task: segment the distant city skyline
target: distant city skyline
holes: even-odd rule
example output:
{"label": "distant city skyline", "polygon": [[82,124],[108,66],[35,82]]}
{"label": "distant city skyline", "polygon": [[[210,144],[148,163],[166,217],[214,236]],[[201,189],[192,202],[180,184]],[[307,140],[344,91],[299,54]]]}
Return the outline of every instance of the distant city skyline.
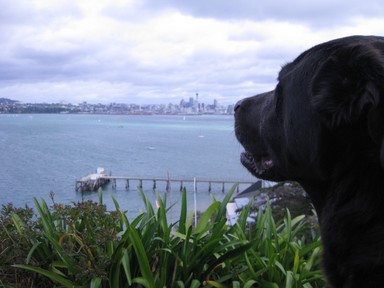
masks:
{"label": "distant city skyline", "polygon": [[[50,101],[40,102],[35,102],[21,101],[7,97],[0,97],[0,104],[5,103],[12,102],[16,102],[28,104],[74,104],[72,105],[89,104],[94,105],[101,104],[105,105],[112,104],[127,104],[144,105],[142,106],[149,105],[166,105],[170,104],[179,105],[184,105],[181,103],[187,103],[192,106],[193,106],[197,103],[201,103],[208,104],[209,102],[207,101],[199,101],[198,98],[198,94],[197,92],[195,97],[189,97],[187,102],[184,98],[179,99],[179,101],[175,100],[173,102],[155,103],[145,103],[123,102],[112,102],[108,103],[94,102],[83,101],[77,102],[61,101],[57,102],[53,101],[49,102]],[[216,99],[212,99],[214,100],[210,102],[215,105],[232,105],[236,103],[232,103],[226,104],[222,103]]]}
{"label": "distant city skyline", "polygon": [[212,104],[203,103],[198,101],[198,97],[195,98],[191,97],[189,101],[181,100],[179,104],[172,103],[164,104],[147,104],[125,103],[116,103],[114,102],[106,104],[98,103],[89,103],[86,101],[79,103],[33,103],[21,102],[6,98],[0,98],[0,114],[34,113],[83,113],[106,114],[232,114],[234,110],[234,104],[226,105],[222,105],[215,99]]}

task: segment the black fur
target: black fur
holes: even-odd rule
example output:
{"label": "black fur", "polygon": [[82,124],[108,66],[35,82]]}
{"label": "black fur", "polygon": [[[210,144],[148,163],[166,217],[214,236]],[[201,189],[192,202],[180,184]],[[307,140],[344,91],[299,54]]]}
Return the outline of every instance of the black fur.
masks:
{"label": "black fur", "polygon": [[307,50],[292,62],[284,66],[281,70],[275,90],[239,101],[235,109],[235,124],[236,136],[247,152],[242,153],[241,160],[248,170],[258,178],[275,181],[291,180],[299,182],[310,196],[318,214],[324,250],[323,257],[324,270],[332,287],[384,287],[384,112],[384,38],[373,36],[353,36],[324,43]]}

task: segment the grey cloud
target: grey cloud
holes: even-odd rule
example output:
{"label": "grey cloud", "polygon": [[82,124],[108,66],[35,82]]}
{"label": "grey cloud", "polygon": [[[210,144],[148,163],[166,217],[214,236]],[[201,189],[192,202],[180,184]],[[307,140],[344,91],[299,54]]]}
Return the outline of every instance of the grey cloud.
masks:
{"label": "grey cloud", "polygon": [[319,1],[297,0],[286,1],[276,0],[263,1],[243,0],[232,1],[230,0],[212,0],[208,1],[204,0],[187,1],[169,0],[145,0],[146,6],[155,9],[174,8],[182,11],[195,17],[204,17],[222,19],[253,20],[253,21],[274,20],[295,22],[308,24],[312,26],[326,26],[339,24],[349,22],[351,18],[359,16],[382,17],[382,0],[373,0],[368,3],[357,0],[342,0],[338,1],[330,0]]}
{"label": "grey cloud", "polygon": [[81,10],[77,7],[75,2],[71,1],[62,1],[59,3],[43,8],[39,8],[33,5],[36,3],[33,1],[22,1],[22,3],[17,0],[12,1],[1,1],[0,18],[0,27],[4,28],[4,25],[9,26],[38,25],[44,25],[47,21],[52,20],[56,20],[60,15],[64,15],[68,18],[69,16],[74,18],[78,18],[82,16]]}
{"label": "grey cloud", "polygon": [[84,70],[90,70],[91,72],[92,67],[87,68],[85,64],[82,60],[87,54],[86,51],[55,51],[49,50],[45,51],[36,49],[31,47],[19,46],[13,50],[12,58],[0,60],[2,62],[0,76],[0,81],[5,78],[9,80],[13,79],[17,81],[23,80],[32,81],[44,79],[46,81],[52,79],[69,78],[73,78],[85,72]]}

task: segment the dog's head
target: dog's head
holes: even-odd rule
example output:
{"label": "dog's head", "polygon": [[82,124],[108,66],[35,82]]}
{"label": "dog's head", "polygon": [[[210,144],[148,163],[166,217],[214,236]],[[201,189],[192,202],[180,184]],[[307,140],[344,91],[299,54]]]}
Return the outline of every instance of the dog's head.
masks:
{"label": "dog's head", "polygon": [[277,87],[272,91],[251,97],[238,102],[235,108],[235,126],[236,136],[245,149],[241,157],[242,164],[254,175],[259,178],[273,181],[292,180],[300,182],[320,182],[331,177],[337,177],[352,167],[359,167],[363,169],[382,169],[384,165],[384,147],[383,143],[384,129],[384,49],[384,38],[371,36],[353,36],[324,43],[307,50],[292,62],[284,66],[279,73]]}

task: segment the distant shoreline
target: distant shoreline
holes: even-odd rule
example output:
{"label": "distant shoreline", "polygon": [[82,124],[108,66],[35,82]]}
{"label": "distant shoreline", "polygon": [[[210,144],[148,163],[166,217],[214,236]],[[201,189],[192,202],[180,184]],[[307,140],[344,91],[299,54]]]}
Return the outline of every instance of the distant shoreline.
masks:
{"label": "distant shoreline", "polygon": [[168,116],[230,116],[234,114],[232,113],[174,113],[140,112],[116,112],[112,113],[104,112],[6,112],[0,111],[0,115],[37,115],[41,114],[54,115],[106,115],[130,115],[151,116],[156,115],[163,116],[161,115]]}
{"label": "distant shoreline", "polygon": [[234,105],[221,105],[216,101],[210,105],[198,102],[192,98],[187,102],[182,100],[179,104],[141,104],[143,105],[135,104],[112,103],[108,104],[92,104],[85,102],[76,105],[69,103],[23,103],[13,100],[4,98],[0,98],[0,114],[75,114],[79,113],[84,114],[110,114],[145,115],[227,115],[231,115],[234,111]]}

